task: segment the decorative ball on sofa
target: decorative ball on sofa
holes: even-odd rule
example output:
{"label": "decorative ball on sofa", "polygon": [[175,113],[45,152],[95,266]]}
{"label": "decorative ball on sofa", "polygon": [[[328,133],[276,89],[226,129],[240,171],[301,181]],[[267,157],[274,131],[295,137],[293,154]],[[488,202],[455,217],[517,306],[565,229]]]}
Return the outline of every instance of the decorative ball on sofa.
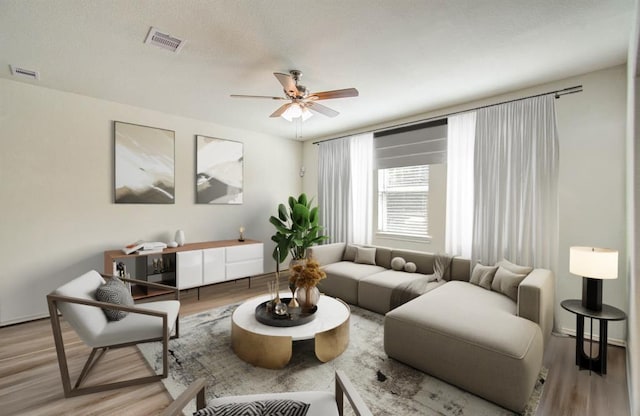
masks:
{"label": "decorative ball on sofa", "polygon": [[415,263],[411,262],[407,262],[404,266],[404,271],[410,273],[415,273],[417,269],[417,267]]}
{"label": "decorative ball on sofa", "polygon": [[405,266],[406,262],[404,258],[400,257],[394,257],[391,261],[391,268],[394,270],[398,271],[402,271]]}

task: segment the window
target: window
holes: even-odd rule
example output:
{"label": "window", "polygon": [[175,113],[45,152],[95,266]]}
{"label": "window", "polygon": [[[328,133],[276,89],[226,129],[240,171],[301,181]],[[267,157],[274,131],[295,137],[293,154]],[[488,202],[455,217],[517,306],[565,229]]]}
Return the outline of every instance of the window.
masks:
{"label": "window", "polygon": [[378,170],[378,232],[405,236],[426,238],[429,234],[428,209],[429,185],[429,165],[397,167]]}

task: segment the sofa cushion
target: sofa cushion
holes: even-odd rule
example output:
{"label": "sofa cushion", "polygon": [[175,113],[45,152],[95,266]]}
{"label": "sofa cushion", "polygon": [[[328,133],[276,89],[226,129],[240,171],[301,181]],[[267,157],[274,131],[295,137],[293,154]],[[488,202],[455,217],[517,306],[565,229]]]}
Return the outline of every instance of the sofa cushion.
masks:
{"label": "sofa cushion", "polygon": [[481,287],[488,290],[491,290],[491,285],[495,275],[498,268],[497,266],[485,266],[479,263],[474,266],[469,282],[473,284]]}
{"label": "sofa cushion", "polygon": [[320,291],[331,296],[337,297],[351,304],[357,304],[358,300],[358,282],[364,277],[386,270],[384,267],[364,264],[360,264],[348,261],[337,262],[322,267],[327,276],[319,282],[317,286]]}
{"label": "sofa cushion", "polygon": [[497,291],[507,296],[517,302],[518,292],[518,287],[527,275],[528,274],[521,274],[515,273],[501,266],[499,266],[495,274],[494,282],[491,287],[492,290]]}
{"label": "sofa cushion", "polygon": [[376,247],[356,247],[356,254],[354,262],[356,263],[363,264],[376,265],[375,259],[376,251]]}
{"label": "sofa cushion", "polygon": [[408,273],[415,273],[417,270],[417,266],[415,263],[411,262],[407,262],[404,266],[403,270]]}

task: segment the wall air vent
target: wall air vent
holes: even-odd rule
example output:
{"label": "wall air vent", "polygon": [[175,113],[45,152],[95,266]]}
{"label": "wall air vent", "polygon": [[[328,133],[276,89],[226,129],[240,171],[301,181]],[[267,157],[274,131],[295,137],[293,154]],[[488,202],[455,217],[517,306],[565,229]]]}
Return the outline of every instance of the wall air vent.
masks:
{"label": "wall air vent", "polygon": [[11,74],[14,76],[18,76],[25,77],[35,80],[39,80],[40,76],[38,71],[31,70],[10,65]]}
{"label": "wall air vent", "polygon": [[151,27],[147,36],[145,40],[145,43],[151,44],[171,51],[178,54],[184,45],[185,41],[174,37],[168,34],[160,32],[157,28]]}

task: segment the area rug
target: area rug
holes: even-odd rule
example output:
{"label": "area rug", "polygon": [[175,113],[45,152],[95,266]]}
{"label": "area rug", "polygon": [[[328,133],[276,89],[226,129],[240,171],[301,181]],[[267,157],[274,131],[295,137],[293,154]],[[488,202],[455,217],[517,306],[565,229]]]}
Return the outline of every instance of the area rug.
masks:
{"label": "area rug", "polygon": [[[238,305],[230,305],[180,319],[181,337],[170,341],[170,369],[168,378],[163,381],[170,395],[175,398],[192,382],[202,376],[207,380],[206,399],[231,395],[310,390],[334,391],[334,371],[339,368],[347,374],[374,415],[412,415],[481,416],[514,415],[510,411],[387,357],[383,349],[383,316],[351,305],[352,310],[349,347],[342,355],[327,363],[319,362],[313,352],[313,341],[302,341],[294,343],[292,359],[283,370],[271,370],[255,367],[237,358],[230,346],[231,314]],[[159,370],[161,366],[161,343],[156,343],[139,344],[140,350],[153,369]],[[544,368],[524,414],[535,415],[547,372]],[[189,415],[195,408],[193,404],[184,411]],[[345,414],[353,414],[347,403]]]}

